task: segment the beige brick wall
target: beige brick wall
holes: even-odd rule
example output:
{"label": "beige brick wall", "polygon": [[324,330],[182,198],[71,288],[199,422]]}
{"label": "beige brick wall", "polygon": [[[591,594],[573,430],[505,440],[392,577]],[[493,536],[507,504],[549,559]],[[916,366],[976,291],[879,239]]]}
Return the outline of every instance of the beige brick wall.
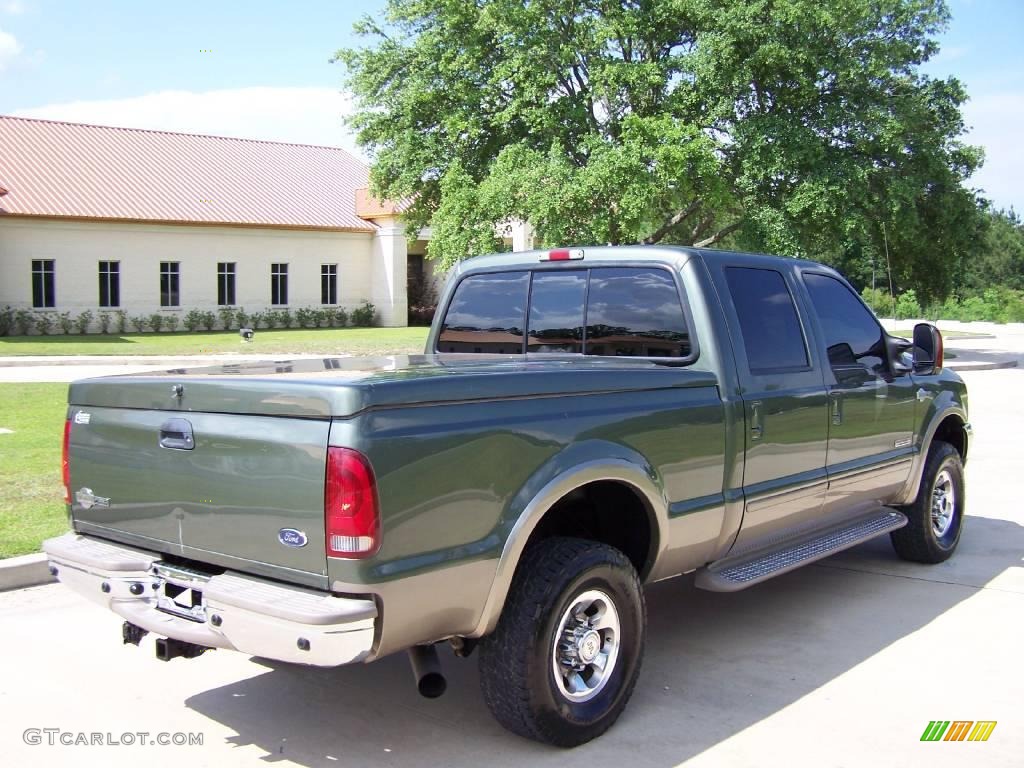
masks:
{"label": "beige brick wall", "polygon": [[[217,262],[236,262],[236,304],[252,312],[270,307],[270,264],[280,262],[289,263],[289,308],[320,305],[320,264],[338,264],[338,303],[350,309],[366,298],[378,305],[380,319],[388,325],[405,325],[404,266],[394,248],[383,248],[372,234],[248,228],[81,222],[0,217],[0,305],[31,308],[31,260],[55,259],[56,312],[78,312],[87,309],[98,312],[98,261],[120,260],[121,308],[131,315],[164,311],[159,306],[159,262],[180,261],[180,314],[193,308],[217,309]],[[382,284],[381,278],[399,271],[394,290]],[[389,256],[388,271],[374,261]]]}

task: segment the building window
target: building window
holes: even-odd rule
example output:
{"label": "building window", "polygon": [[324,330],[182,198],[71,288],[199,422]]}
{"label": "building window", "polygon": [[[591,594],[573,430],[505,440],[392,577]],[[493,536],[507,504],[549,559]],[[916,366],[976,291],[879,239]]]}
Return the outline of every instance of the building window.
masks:
{"label": "building window", "polygon": [[337,264],[323,264],[321,267],[321,303],[325,305],[333,305],[337,304]]}
{"label": "building window", "polygon": [[99,307],[115,308],[120,306],[119,278],[119,261],[99,261]]}
{"label": "building window", "polygon": [[222,306],[233,306],[236,302],[236,292],[235,288],[236,280],[236,263],[229,263],[219,262],[217,266],[218,304]]}
{"label": "building window", "polygon": [[55,308],[55,261],[51,259],[44,260],[32,260],[32,280],[33,308]]}
{"label": "building window", "polygon": [[180,306],[180,262],[160,262],[160,305],[163,307],[175,307]]}
{"label": "building window", "polygon": [[274,305],[288,305],[288,263],[273,263],[271,266],[271,303]]}

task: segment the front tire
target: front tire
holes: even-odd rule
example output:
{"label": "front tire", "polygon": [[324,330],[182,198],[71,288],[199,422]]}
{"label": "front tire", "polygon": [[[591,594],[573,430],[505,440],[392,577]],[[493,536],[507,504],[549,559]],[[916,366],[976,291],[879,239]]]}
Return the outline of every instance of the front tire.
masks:
{"label": "front tire", "polygon": [[481,689],[493,716],[508,730],[527,738],[562,747],[575,747],[600,735],[614,723],[625,708],[636,683],[644,650],[646,617],[644,597],[637,573],[630,561],[618,550],[600,543],[572,538],[551,538],[531,546],[523,555],[496,630],[480,643]]}
{"label": "front tire", "polygon": [[912,505],[902,508],[908,519],[908,525],[889,534],[898,556],[906,560],[930,564],[942,562],[951,557],[957,546],[962,532],[965,506],[965,488],[962,459],[955,447],[946,442],[936,441],[931,445],[925,465],[918,497]]}

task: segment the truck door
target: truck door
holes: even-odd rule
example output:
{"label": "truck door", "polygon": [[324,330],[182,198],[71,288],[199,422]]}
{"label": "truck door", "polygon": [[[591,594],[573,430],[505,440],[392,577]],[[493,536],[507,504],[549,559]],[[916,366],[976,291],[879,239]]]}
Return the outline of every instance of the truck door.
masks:
{"label": "truck door", "polygon": [[826,510],[851,511],[885,502],[902,487],[909,474],[914,450],[915,386],[910,375],[893,375],[885,348],[883,330],[875,317],[846,283],[833,275],[808,270],[803,273],[803,280],[812,302],[829,362],[830,415],[827,466],[830,484]]}
{"label": "truck door", "polygon": [[733,553],[767,544],[789,530],[814,523],[820,515],[828,484],[825,469],[828,428],[828,401],[822,369],[806,323],[793,297],[795,274],[787,266],[780,270],[766,259],[765,266],[747,266],[749,259],[732,266],[725,262],[711,268],[721,296],[729,297],[723,303],[732,339],[744,403],[746,428],[744,480],[745,510],[742,527],[733,548]]}

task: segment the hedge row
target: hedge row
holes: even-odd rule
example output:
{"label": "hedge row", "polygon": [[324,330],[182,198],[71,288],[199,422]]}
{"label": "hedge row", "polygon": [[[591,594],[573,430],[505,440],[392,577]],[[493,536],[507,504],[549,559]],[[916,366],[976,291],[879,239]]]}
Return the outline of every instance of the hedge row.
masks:
{"label": "hedge row", "polygon": [[350,324],[355,327],[372,327],[376,321],[376,307],[368,301],[364,301],[360,306],[349,311],[340,307],[306,307],[295,310],[283,309],[249,313],[242,307],[222,307],[217,311],[192,309],[181,317],[176,314],[154,313],[149,315],[129,316],[124,310],[92,312],[88,309],[76,315],[67,312],[59,313],[13,309],[8,306],[0,310],[0,336],[37,334],[46,335],[57,332],[67,335],[74,333],[85,334],[96,328],[103,334],[113,333],[177,331],[181,329],[191,332],[235,329],[245,327],[256,329],[263,328],[291,328],[344,327]]}
{"label": "hedge row", "polygon": [[894,317],[901,319],[929,318],[935,320],[951,320],[967,322],[982,321],[1001,323],[1024,322],[1024,291],[1001,287],[990,288],[981,294],[962,298],[951,297],[944,302],[923,307],[912,289],[898,295],[895,301],[886,291],[866,287],[861,294],[865,301],[879,317]]}

